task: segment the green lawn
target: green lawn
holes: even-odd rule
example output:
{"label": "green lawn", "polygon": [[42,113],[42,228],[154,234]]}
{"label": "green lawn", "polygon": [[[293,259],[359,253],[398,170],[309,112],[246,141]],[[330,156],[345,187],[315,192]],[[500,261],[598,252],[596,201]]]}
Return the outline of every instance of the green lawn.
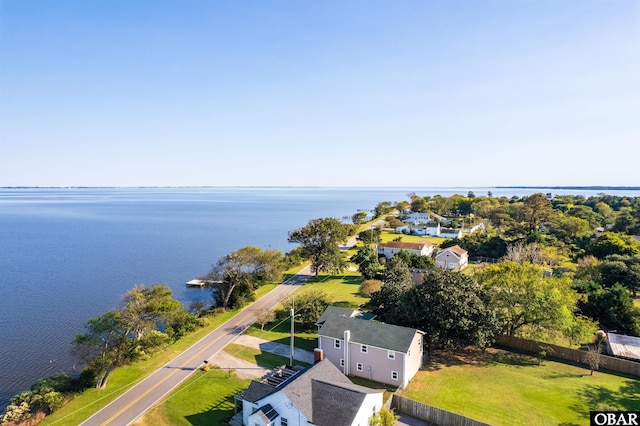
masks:
{"label": "green lawn", "polygon": [[[245,334],[281,344],[290,345],[290,321],[286,319],[283,321],[275,321],[270,324],[266,324],[263,331],[257,323],[246,330]],[[296,323],[294,346],[301,349],[312,351],[317,347],[317,335],[315,330],[310,330],[306,331],[301,329],[301,325]]]}
{"label": "green lawn", "polygon": [[589,411],[594,410],[600,404],[622,410],[640,410],[640,382],[639,378],[596,372],[591,377],[587,369],[547,360],[538,366],[535,358],[503,351],[493,350],[484,356],[475,353],[470,356],[440,358],[438,362],[430,363],[418,372],[402,395],[412,399],[494,425],[542,425],[561,424],[566,425],[589,424]]}
{"label": "green lawn", "polygon": [[207,372],[197,371],[192,375],[167,397],[135,422],[134,425],[145,425],[168,426],[177,425],[194,426],[217,425],[225,424],[234,415],[234,395],[246,389],[251,380],[241,380],[232,372],[213,368]]}
{"label": "green lawn", "polygon": [[393,230],[383,230],[380,237],[381,242],[388,242],[400,237],[402,242],[409,242],[428,241],[434,244],[438,245],[445,241],[449,239],[428,236],[408,235],[395,233]]}
{"label": "green lawn", "polygon": [[[231,343],[224,348],[223,350],[229,354],[237,358],[256,364],[257,366],[269,368],[274,368],[289,364],[290,358],[266,352],[263,352],[259,349],[237,344]],[[310,364],[300,361],[294,360],[294,365],[307,366]]]}
{"label": "green lawn", "polygon": [[321,274],[317,277],[311,278],[299,291],[303,291],[307,288],[313,287],[321,289],[331,296],[333,305],[349,308],[357,308],[369,302],[369,298],[360,295],[358,291],[362,278],[360,273],[355,271],[346,271],[341,275],[331,275]]}

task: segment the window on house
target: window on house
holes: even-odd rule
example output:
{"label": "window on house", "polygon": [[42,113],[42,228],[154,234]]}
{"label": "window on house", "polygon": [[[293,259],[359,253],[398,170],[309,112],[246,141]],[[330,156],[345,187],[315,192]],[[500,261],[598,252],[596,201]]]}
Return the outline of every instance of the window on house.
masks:
{"label": "window on house", "polygon": [[368,347],[365,345],[361,345],[361,353],[367,353],[368,351]]}
{"label": "window on house", "polygon": [[281,418],[281,423],[280,421],[281,426],[288,426],[288,420],[285,418]]}
{"label": "window on house", "polygon": [[336,349],[340,349],[341,347],[341,341],[339,339],[335,339],[334,342],[334,346]]}
{"label": "window on house", "polygon": [[395,358],[395,352],[393,351],[388,351],[388,359],[394,360]]}
{"label": "window on house", "polygon": [[363,370],[363,364],[361,363],[357,363],[356,367],[357,371],[362,372]]}
{"label": "window on house", "polygon": [[345,364],[344,359],[340,359],[340,367],[344,367]]}
{"label": "window on house", "polygon": [[398,373],[397,371],[393,371],[392,370],[391,375],[392,380],[398,380]]}

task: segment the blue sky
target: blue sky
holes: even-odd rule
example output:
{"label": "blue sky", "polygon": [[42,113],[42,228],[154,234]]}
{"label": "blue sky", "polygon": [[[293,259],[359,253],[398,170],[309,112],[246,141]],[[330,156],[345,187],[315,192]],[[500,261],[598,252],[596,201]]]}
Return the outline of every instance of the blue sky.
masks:
{"label": "blue sky", "polygon": [[91,186],[276,185],[369,186],[640,185],[640,0],[356,1],[284,1],[0,0],[0,186]]}

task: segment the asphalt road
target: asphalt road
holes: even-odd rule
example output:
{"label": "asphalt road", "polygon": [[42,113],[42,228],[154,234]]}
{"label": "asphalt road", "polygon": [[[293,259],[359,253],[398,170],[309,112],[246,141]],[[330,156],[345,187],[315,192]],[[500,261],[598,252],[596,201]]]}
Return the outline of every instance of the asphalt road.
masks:
{"label": "asphalt road", "polygon": [[148,376],[128,391],[86,420],[82,425],[111,425],[116,426],[129,425],[175,388],[191,374],[203,366],[204,360],[208,360],[227,345],[235,340],[244,330],[255,322],[257,311],[264,308],[271,309],[278,305],[282,299],[294,292],[298,287],[312,276],[308,267],[279,286],[210,333],[174,359]]}

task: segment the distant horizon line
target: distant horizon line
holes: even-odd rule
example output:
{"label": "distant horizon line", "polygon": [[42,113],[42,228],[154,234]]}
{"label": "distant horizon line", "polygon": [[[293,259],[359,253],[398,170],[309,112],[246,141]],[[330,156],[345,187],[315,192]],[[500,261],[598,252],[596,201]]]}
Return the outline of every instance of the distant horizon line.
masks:
{"label": "distant horizon line", "polygon": [[499,189],[539,189],[568,190],[572,189],[579,190],[640,190],[640,186],[621,186],[583,185],[585,186],[576,185],[558,186],[538,185],[488,186],[451,186],[447,187],[433,186],[334,186],[312,185],[202,185],[156,186],[152,185],[132,186],[86,186],[82,185],[74,186],[20,186],[0,186],[0,189],[196,189],[219,188],[343,188],[347,189],[351,188],[374,189],[408,189],[412,188],[421,189],[484,189],[488,188]]}

